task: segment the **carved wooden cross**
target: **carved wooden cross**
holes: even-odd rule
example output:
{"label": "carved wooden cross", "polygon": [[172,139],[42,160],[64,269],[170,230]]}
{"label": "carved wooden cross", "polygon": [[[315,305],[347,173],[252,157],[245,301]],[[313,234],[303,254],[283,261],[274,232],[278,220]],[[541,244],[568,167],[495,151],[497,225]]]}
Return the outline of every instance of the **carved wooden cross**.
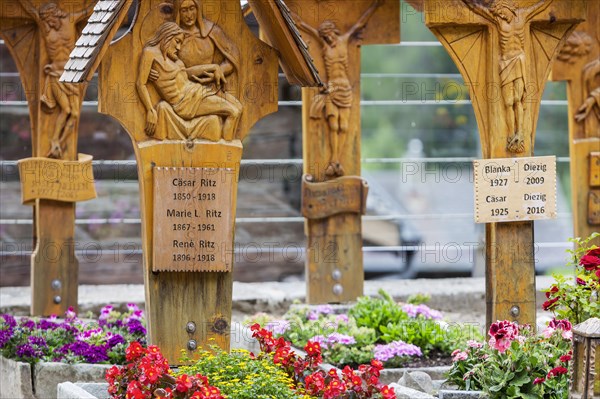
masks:
{"label": "carved wooden cross", "polygon": [[[77,135],[80,111],[85,87],[59,82],[59,78],[63,71],[83,24],[92,11],[93,4],[92,0],[64,0],[58,1],[34,0],[2,1],[0,8],[0,33],[11,53],[19,71],[28,101],[31,123],[33,156],[20,165],[21,178],[24,202],[34,204],[34,251],[32,255],[31,281],[32,295],[31,314],[36,315],[62,314],[71,306],[77,308],[78,262],[75,256],[76,244],[74,240],[75,200],[82,199],[77,193],[78,189],[71,190],[68,185],[85,180],[88,192],[84,197],[90,199],[91,165],[85,177],[80,175],[85,169],[77,160]],[[72,177],[66,177],[67,170],[73,166],[75,173]]]}
{"label": "carved wooden cross", "polygon": [[[532,155],[536,124],[544,85],[549,73],[552,60],[563,41],[583,18],[586,1],[542,0],[459,0],[446,1],[429,0],[411,2],[424,7],[425,22],[451,55],[469,88],[478,123],[484,158],[503,158]],[[486,225],[486,277],[487,325],[496,320],[508,319],[535,325],[535,286],[533,236],[533,222],[490,223]]]}
{"label": "carved wooden cross", "polygon": [[[323,89],[303,88],[303,150],[304,166],[303,213],[306,217],[307,247],[306,263],[307,279],[307,302],[312,303],[339,302],[354,300],[363,293],[363,280],[361,215],[364,211],[367,187],[360,177],[360,44],[382,44],[399,42],[399,3],[395,1],[371,0],[337,1],[302,0],[288,3],[293,15],[325,84]],[[356,206],[345,207],[350,203],[356,203]],[[319,192],[330,193],[323,196]]]}
{"label": "carved wooden cross", "polygon": [[216,344],[225,349],[229,348],[232,296],[233,235],[238,178],[242,149],[241,141],[255,122],[277,109],[277,54],[272,48],[255,38],[244,22],[238,0],[227,0],[206,2],[199,0],[177,0],[162,3],[146,1],[140,2],[137,21],[129,33],[108,47],[108,43],[131,1],[102,1],[91,17],[63,79],[76,81],[86,74],[88,79],[94,68],[88,54],[99,54],[93,65],[102,61],[99,73],[100,91],[99,95],[100,111],[118,119],[131,136],[138,164],[142,209],[142,235],[144,254],[144,274],[150,341],[160,346],[170,362],[177,362],[182,347],[192,351],[201,346]]}
{"label": "carved wooden cross", "polygon": [[[552,70],[552,80],[568,80],[570,161],[572,197],[575,237],[587,237],[592,233],[600,229],[600,27],[597,23],[600,19],[600,2],[591,1],[587,3],[587,19],[568,38],[566,44],[560,52]],[[593,242],[600,246],[600,238]]]}

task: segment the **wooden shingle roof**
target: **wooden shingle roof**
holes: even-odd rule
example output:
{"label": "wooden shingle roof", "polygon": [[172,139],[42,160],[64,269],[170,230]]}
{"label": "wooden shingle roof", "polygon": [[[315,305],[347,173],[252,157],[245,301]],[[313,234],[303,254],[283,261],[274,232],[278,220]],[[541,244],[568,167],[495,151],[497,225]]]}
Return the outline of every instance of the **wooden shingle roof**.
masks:
{"label": "wooden shingle roof", "polygon": [[90,80],[98,66],[104,53],[117,30],[127,15],[127,12],[133,0],[99,0],[95,5],[94,10],[87,23],[73,50],[70,55],[70,59],[65,66],[65,71],[61,77],[61,81],[73,83],[79,83]]}
{"label": "wooden shingle roof", "polygon": [[271,45],[279,51],[281,56],[281,66],[289,82],[297,85],[314,87],[324,85],[308,51],[308,47],[303,40],[299,31],[296,26],[289,9],[283,0],[249,0],[250,6],[258,22],[260,27],[268,38]]}

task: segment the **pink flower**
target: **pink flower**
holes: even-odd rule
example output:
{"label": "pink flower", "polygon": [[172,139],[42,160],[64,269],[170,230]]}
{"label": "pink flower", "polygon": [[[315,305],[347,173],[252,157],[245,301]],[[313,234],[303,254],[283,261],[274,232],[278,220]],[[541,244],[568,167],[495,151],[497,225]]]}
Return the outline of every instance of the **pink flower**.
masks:
{"label": "pink flower", "polygon": [[571,339],[572,337],[572,325],[567,319],[559,320],[554,319],[549,322],[548,327],[550,328],[562,330],[561,334],[564,339]]}
{"label": "pink flower", "polygon": [[452,354],[452,358],[453,362],[455,362],[465,360],[468,358],[468,353],[464,351],[457,349]]}
{"label": "pink flower", "polygon": [[576,278],[576,282],[578,285],[585,286],[588,284],[585,282],[586,281],[578,277]]}
{"label": "pink flower", "polygon": [[533,383],[534,385],[538,385],[543,383],[544,381],[545,383],[545,378],[543,377],[538,377],[537,379],[536,377]]}
{"label": "pink flower", "polygon": [[551,337],[555,331],[555,329],[551,327],[548,327],[544,329],[541,334],[544,338],[548,338],[547,339]]}
{"label": "pink flower", "polygon": [[468,340],[467,342],[467,346],[473,348],[479,348],[483,347],[483,344],[474,340]]}
{"label": "pink flower", "polygon": [[494,348],[498,350],[500,353],[504,353],[510,346],[511,342],[517,338],[519,330],[517,324],[506,320],[502,321],[498,321],[492,324],[488,333],[490,336],[489,345]]}

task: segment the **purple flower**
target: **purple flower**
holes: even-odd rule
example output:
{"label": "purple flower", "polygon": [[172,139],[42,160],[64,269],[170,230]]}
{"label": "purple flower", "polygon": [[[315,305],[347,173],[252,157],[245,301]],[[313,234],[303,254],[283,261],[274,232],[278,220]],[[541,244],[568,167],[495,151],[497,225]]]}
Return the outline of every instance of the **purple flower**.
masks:
{"label": "purple flower", "polygon": [[23,345],[18,345],[15,352],[17,357],[22,359],[29,358],[39,358],[44,355],[43,354],[41,350],[35,346],[30,344],[21,344]]}
{"label": "purple flower", "polygon": [[10,339],[12,338],[13,334],[13,329],[11,328],[7,330],[0,330],[0,348],[3,348]]}
{"label": "purple flower", "polygon": [[374,349],[374,358],[380,361],[385,362],[395,357],[403,357],[414,356],[419,357],[423,355],[420,348],[414,345],[405,343],[405,342],[399,340],[390,343],[386,345],[376,345]]}
{"label": "purple flower", "polygon": [[330,305],[320,305],[315,308],[310,310],[307,316],[308,321],[309,320],[318,320],[319,316],[322,315],[328,315],[333,313],[334,311],[332,306]]}
{"label": "purple flower", "polygon": [[141,312],[138,306],[136,304],[132,303],[128,303],[127,306],[128,311],[132,312],[136,312],[139,311]]}
{"label": "purple flower", "polygon": [[28,343],[35,346],[42,347],[47,347],[47,345],[46,341],[43,337],[37,336],[29,336],[28,339]]}
{"label": "purple flower", "polygon": [[345,314],[340,314],[336,316],[335,321],[337,324],[344,323],[348,323],[349,321],[349,319],[347,315]]}
{"label": "purple flower", "polygon": [[36,325],[34,321],[30,319],[26,318],[24,318],[20,320],[20,326],[23,328],[34,329]]}
{"label": "purple flower", "polygon": [[345,345],[349,345],[357,343],[356,342],[355,338],[352,336],[334,332],[327,337],[327,343],[330,347],[337,343]]}
{"label": "purple flower", "polygon": [[127,326],[129,333],[133,335],[136,334],[145,335],[146,333],[146,329],[143,325],[140,320],[135,319],[131,319],[127,324]]}
{"label": "purple flower", "polygon": [[108,342],[107,344],[109,348],[112,348],[119,344],[123,344],[127,342],[125,340],[121,335],[117,334],[108,333],[109,335]]}
{"label": "purple flower", "polygon": [[328,348],[327,343],[327,338],[326,338],[322,335],[316,335],[309,340],[312,342],[318,342],[322,348]]}
{"label": "purple flower", "polygon": [[423,304],[416,305],[412,304],[405,304],[401,307],[403,311],[408,314],[409,317],[414,318],[418,317],[420,315],[427,319],[432,319],[437,320],[442,319],[442,313],[436,310],[431,309],[427,305]]}
{"label": "purple flower", "polygon": [[12,315],[8,314],[2,314],[1,316],[0,314],[0,318],[2,318],[4,323],[8,325],[11,329],[12,328],[16,327],[17,323],[15,319]]}
{"label": "purple flower", "polygon": [[60,327],[61,327],[61,325],[52,321],[48,319],[42,319],[37,322],[37,328],[41,330],[54,330]]}
{"label": "purple flower", "polygon": [[99,346],[93,345],[83,341],[79,341],[64,345],[57,353],[66,354],[70,354],[81,357],[88,363],[98,363],[103,362],[108,360],[107,347],[103,345]]}
{"label": "purple flower", "polygon": [[273,334],[278,335],[283,335],[290,327],[290,322],[286,320],[276,320],[274,321],[268,322],[266,326],[266,329],[272,332]]}

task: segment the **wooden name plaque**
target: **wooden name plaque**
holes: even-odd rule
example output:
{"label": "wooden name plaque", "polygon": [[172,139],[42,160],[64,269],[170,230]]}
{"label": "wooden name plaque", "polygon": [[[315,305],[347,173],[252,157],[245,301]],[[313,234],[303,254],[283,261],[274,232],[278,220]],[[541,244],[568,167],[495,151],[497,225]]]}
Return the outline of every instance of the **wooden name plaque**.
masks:
{"label": "wooden name plaque", "polygon": [[308,219],[320,219],[343,213],[354,213],[362,215],[366,213],[366,201],[368,193],[368,184],[365,180],[357,176],[346,176],[324,182],[314,182],[312,175],[304,175],[302,182],[302,215]]}
{"label": "wooden name plaque", "polygon": [[553,155],[543,157],[501,158],[478,160],[474,161],[475,183],[475,222],[481,223],[504,222],[549,219],[557,218],[556,203],[556,159]]}
{"label": "wooden name plaque", "polygon": [[205,272],[209,271],[228,272],[232,270],[233,254],[232,250],[234,226],[234,194],[235,172],[232,168],[156,167],[153,169],[154,195],[153,224],[154,228],[153,245],[153,271],[190,272]]}

